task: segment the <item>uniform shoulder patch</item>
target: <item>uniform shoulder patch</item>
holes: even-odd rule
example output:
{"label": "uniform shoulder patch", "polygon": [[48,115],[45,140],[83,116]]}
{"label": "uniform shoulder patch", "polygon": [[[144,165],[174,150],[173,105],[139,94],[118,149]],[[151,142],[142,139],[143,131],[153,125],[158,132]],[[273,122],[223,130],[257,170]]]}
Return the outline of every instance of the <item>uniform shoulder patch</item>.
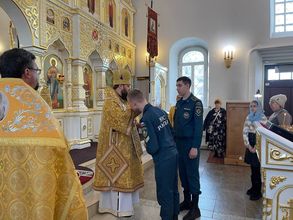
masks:
{"label": "uniform shoulder patch", "polygon": [[198,116],[198,117],[203,115],[203,107],[201,102],[198,98],[198,100],[195,104],[195,115]]}
{"label": "uniform shoulder patch", "polygon": [[199,100],[197,97],[193,96],[192,95],[191,100],[195,101]]}

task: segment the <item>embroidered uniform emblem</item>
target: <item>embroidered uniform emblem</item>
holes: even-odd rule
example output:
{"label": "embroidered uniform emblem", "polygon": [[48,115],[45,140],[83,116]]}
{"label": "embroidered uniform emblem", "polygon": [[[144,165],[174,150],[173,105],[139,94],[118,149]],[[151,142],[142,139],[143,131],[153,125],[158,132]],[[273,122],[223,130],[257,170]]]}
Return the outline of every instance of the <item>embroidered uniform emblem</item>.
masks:
{"label": "embroidered uniform emblem", "polygon": [[148,132],[146,127],[144,127],[143,126],[142,131],[143,139],[144,137],[146,144],[149,140]]}
{"label": "embroidered uniform emblem", "polygon": [[183,115],[185,119],[189,119],[190,116],[189,112],[184,112],[184,114]]}
{"label": "embroidered uniform emblem", "polygon": [[197,116],[201,116],[203,113],[203,108],[200,102],[197,102],[195,108],[195,115]]}
{"label": "embroidered uniform emblem", "polygon": [[202,108],[198,107],[196,109],[196,114],[197,116],[201,116],[202,114]]}

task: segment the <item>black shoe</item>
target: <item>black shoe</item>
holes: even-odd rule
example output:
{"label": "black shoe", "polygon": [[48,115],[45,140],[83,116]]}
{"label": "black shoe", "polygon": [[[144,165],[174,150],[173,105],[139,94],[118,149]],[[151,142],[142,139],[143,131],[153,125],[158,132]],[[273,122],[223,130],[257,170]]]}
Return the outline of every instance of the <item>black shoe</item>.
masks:
{"label": "black shoe", "polygon": [[200,217],[201,215],[201,213],[199,207],[198,208],[199,195],[193,194],[192,193],[192,198],[191,202],[192,206],[191,208],[188,212],[183,218],[183,220],[195,220],[195,219]]}
{"label": "black shoe", "polygon": [[251,188],[247,190],[246,194],[250,196],[251,195],[253,194],[253,188],[251,186]]}
{"label": "black shoe", "polygon": [[184,210],[189,210],[191,207],[191,202],[187,202],[185,199],[183,202],[179,204],[179,208],[180,212]]}
{"label": "black shoe", "polygon": [[262,198],[262,194],[261,193],[257,193],[255,194],[251,194],[250,196],[250,200],[255,201],[260,200],[258,199]]}
{"label": "black shoe", "polygon": [[183,220],[194,220],[200,217],[201,217],[201,213],[199,208],[195,208],[197,209],[190,209],[188,213],[183,217]]}
{"label": "black shoe", "polygon": [[180,212],[184,210],[189,210],[191,207],[191,196],[189,191],[185,190],[183,191],[184,197],[184,201],[179,204],[179,208]]}

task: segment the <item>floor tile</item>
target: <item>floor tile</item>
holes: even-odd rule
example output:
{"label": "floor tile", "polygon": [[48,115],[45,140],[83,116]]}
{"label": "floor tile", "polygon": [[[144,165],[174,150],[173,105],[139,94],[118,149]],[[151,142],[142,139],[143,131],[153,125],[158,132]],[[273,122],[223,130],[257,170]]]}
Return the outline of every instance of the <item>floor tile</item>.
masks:
{"label": "floor tile", "polygon": [[[235,166],[219,164],[206,163],[209,152],[205,150],[201,151],[200,166],[200,180],[202,193],[199,198],[199,208],[200,206],[202,216],[199,220],[209,220],[213,219],[226,220],[260,220],[262,213],[262,201],[250,201],[248,196],[246,194],[246,190],[251,187],[250,178],[250,168],[242,166]],[[153,168],[149,168],[144,174],[145,182],[145,186],[140,191],[140,203],[134,207],[135,215],[127,220],[160,220],[160,207],[157,202],[156,193],[156,187]],[[116,220],[117,218],[109,214],[99,214],[90,219],[95,220]],[[179,182],[180,199],[183,200],[182,189]],[[188,212],[186,211],[180,213],[179,220],[182,220],[183,216]]]}

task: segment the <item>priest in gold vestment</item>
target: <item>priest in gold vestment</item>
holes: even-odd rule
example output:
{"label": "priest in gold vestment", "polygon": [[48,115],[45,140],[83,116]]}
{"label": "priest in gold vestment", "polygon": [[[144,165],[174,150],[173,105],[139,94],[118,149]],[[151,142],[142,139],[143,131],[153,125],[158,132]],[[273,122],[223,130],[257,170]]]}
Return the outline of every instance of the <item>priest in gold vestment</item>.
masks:
{"label": "priest in gold vestment", "polygon": [[33,88],[37,89],[38,83],[38,74],[39,70],[35,62],[35,56],[29,52],[22,49],[13,49],[6,52],[0,56],[0,73],[3,77],[0,80],[0,92],[4,106],[2,110],[4,114],[0,122],[0,219],[38,219],[86,220],[88,216],[81,186],[68,151],[69,149],[64,136],[60,129],[58,121],[54,117],[50,108],[47,104]]}
{"label": "priest in gold vestment", "polygon": [[108,212],[116,216],[129,216],[133,215],[133,204],[138,203],[139,199],[138,189],[143,187],[143,173],[141,161],[141,157],[142,153],[138,134],[136,128],[133,123],[134,119],[134,114],[131,110],[126,100],[131,82],[131,76],[129,71],[124,70],[120,72],[114,72],[113,77],[113,88],[107,88],[99,137],[97,152],[96,169],[95,178],[93,186],[95,190],[102,191],[99,204],[99,212]]}

